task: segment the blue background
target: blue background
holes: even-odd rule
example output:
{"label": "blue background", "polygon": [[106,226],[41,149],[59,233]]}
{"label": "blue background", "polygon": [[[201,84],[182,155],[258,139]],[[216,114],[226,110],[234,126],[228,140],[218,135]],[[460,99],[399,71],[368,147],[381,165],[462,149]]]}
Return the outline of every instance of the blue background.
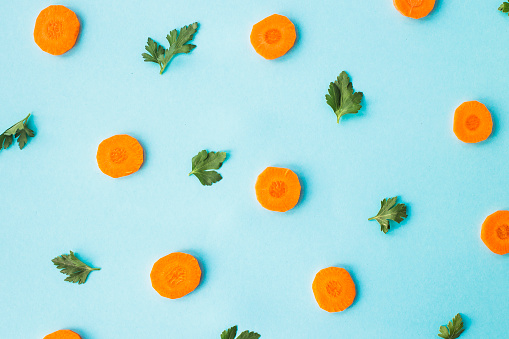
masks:
{"label": "blue background", "polygon": [[[439,328],[460,311],[467,327],[462,338],[502,338],[507,334],[509,257],[492,254],[479,239],[483,218],[499,209],[509,209],[508,170],[509,108],[507,55],[509,43],[509,17],[496,10],[503,0],[438,0],[433,13],[423,20],[412,20],[397,13],[390,0],[267,1],[61,1],[78,14],[82,27],[76,47],[61,57],[43,53],[33,41],[33,27],[38,13],[52,2],[22,0],[0,2],[1,75],[0,80],[0,124],[2,131],[32,112],[31,126],[38,132],[23,151],[13,147],[0,153],[0,223],[0,339],[39,338],[62,327],[76,330],[84,339],[123,338],[218,338],[222,330],[234,325],[261,333],[263,338],[434,338]],[[161,298],[151,287],[149,274],[154,261],[176,250],[196,255],[205,273],[198,289],[180,300]],[[289,167],[299,175],[304,190],[297,208],[283,214],[267,211],[258,204],[253,190],[257,175],[267,166]],[[121,132],[137,138],[146,150],[146,160],[139,173],[115,180],[101,173],[94,159],[99,142]],[[310,285],[318,270],[335,265],[349,269],[358,288],[354,305],[342,313],[330,314],[317,307]],[[253,24],[275,12],[291,18],[298,30],[296,46],[281,59],[267,61],[254,52],[248,37]],[[191,54],[177,56],[161,77],[157,64],[144,63],[141,56],[148,36],[164,44],[168,31],[196,21],[201,25],[193,42],[198,46]],[[478,100],[486,104],[495,119],[492,137],[480,144],[462,144],[451,131],[454,109],[466,100]],[[324,99],[329,83],[344,69],[351,75],[355,90],[365,92],[361,113],[343,117],[339,125]],[[220,171],[225,179],[211,187],[203,187],[195,177],[188,177],[192,157],[201,149],[228,151],[228,158]],[[102,271],[92,273],[85,285],[68,284],[49,260],[70,250]],[[378,212],[380,199],[397,195],[408,205],[409,218],[384,236],[376,222],[366,220]]]}

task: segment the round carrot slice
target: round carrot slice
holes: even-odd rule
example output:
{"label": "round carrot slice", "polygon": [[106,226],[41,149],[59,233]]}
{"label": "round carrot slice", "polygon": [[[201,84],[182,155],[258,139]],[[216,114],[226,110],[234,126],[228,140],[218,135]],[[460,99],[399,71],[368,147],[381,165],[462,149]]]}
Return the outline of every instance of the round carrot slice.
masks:
{"label": "round carrot slice", "polygon": [[259,203],[265,208],[272,211],[285,212],[293,208],[298,202],[300,195],[301,186],[297,175],[289,169],[274,167],[267,167],[258,177],[255,186],[256,195]]}
{"label": "round carrot slice", "polygon": [[296,38],[296,32],[294,24],[286,17],[278,14],[274,14],[255,24],[252,29],[250,37],[251,43],[257,53],[267,59],[275,59],[284,55],[291,49],[295,42]]}
{"label": "round carrot slice", "polygon": [[81,337],[76,333],[70,330],[59,330],[57,331],[52,333],[45,336],[44,339],[81,339]]}
{"label": "round carrot slice", "polygon": [[345,269],[336,267],[329,267],[319,271],[316,275],[312,285],[314,295],[319,307],[328,312],[337,312],[342,311],[351,306],[355,298],[356,292],[355,285],[349,273]]}
{"label": "round carrot slice", "polygon": [[114,178],[126,176],[138,171],[142,164],[144,159],[142,147],[136,139],[128,135],[116,135],[102,141],[99,145],[96,158],[100,169],[103,173]]}
{"label": "round carrot slice", "polygon": [[179,252],[175,252],[161,258],[154,264],[150,276],[153,288],[162,296],[167,298],[174,299],[180,298],[190,293],[196,289],[200,282],[201,276],[201,270],[197,260],[191,255]]}
{"label": "round carrot slice", "polygon": [[69,50],[74,46],[78,36],[80,28],[80,23],[75,13],[71,10],[61,5],[52,5],[41,11],[36,20],[34,31],[34,39],[37,45],[44,51],[53,55],[59,55],[63,54]]}
{"label": "round carrot slice", "polygon": [[504,210],[500,210],[488,216],[485,220],[482,225],[481,234],[481,238],[485,245],[493,252],[497,254],[502,255],[509,253],[509,211]]}
{"label": "round carrot slice", "polygon": [[490,135],[492,131],[493,125],[491,114],[485,105],[477,101],[469,101],[462,104],[455,110],[453,130],[458,139],[466,143],[475,143],[486,140]]}
{"label": "round carrot slice", "polygon": [[394,0],[394,5],[397,10],[403,15],[410,18],[419,19],[424,17],[428,15],[433,9],[435,4],[435,0]]}

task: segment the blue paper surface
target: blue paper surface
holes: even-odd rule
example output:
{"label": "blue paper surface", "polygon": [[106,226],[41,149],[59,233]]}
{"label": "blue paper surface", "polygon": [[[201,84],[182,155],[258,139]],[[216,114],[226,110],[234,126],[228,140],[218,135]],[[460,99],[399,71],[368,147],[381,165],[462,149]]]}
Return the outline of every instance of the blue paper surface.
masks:
{"label": "blue paper surface", "polygon": [[[38,13],[51,3],[22,0],[0,2],[1,75],[0,80],[0,124],[2,131],[32,112],[30,124],[37,134],[21,152],[16,146],[0,152],[1,221],[0,248],[0,339],[40,338],[63,327],[74,330],[85,339],[148,338],[218,338],[222,330],[234,325],[261,333],[263,338],[431,338],[459,311],[467,327],[461,338],[503,338],[507,334],[509,257],[492,254],[479,239],[484,218],[499,209],[509,209],[508,142],[509,16],[496,11],[502,0],[438,0],[433,13],[421,20],[406,19],[395,10],[391,0],[323,1],[284,0],[274,1],[61,1],[78,15],[82,27],[76,47],[61,57],[43,53],[33,41],[33,27]],[[193,254],[203,267],[203,279],[197,291],[175,301],[160,297],[151,287],[149,274],[155,260],[176,250]],[[304,191],[297,207],[284,214],[267,211],[258,204],[253,188],[258,174],[268,166],[288,167],[298,174]],[[147,159],[138,173],[115,180],[99,172],[95,158],[98,144],[107,137],[124,132],[140,140]],[[316,273],[328,266],[342,266],[351,273],[358,289],[354,304],[345,311],[332,315],[318,308],[310,286]],[[253,24],[276,12],[294,21],[298,36],[296,45],[282,58],[269,62],[254,52],[248,37]],[[477,144],[462,144],[451,131],[454,109],[466,100],[481,100],[493,114],[494,132],[487,141]],[[176,56],[161,77],[158,65],[144,62],[141,56],[148,36],[163,44],[169,31],[197,21],[201,24],[191,54]],[[350,74],[355,90],[365,92],[360,114],[344,116],[339,124],[324,98],[329,85],[343,69]],[[211,187],[203,187],[195,177],[189,177],[191,158],[203,149],[229,152],[221,171],[224,179]],[[70,250],[102,271],[92,272],[85,285],[68,284],[50,260]],[[384,235],[375,221],[366,221],[378,212],[380,199],[398,195],[408,206],[408,219]]]}

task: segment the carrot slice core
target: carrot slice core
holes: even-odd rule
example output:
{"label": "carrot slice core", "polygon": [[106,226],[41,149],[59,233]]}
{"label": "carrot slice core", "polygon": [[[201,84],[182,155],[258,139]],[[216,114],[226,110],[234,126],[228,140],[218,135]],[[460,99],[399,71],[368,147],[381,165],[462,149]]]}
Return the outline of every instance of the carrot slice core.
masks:
{"label": "carrot slice core", "polygon": [[471,115],[467,118],[466,123],[466,127],[471,131],[476,131],[480,124],[480,119],[475,115]]}
{"label": "carrot slice core", "polygon": [[344,310],[350,306],[353,302],[356,294],[355,285],[349,273],[345,269],[337,267],[329,267],[319,271],[316,275],[312,285],[314,295],[319,307],[328,312],[339,312]]}
{"label": "carrot slice core", "polygon": [[507,225],[503,225],[498,228],[497,229],[497,235],[501,240],[505,240],[505,239],[509,238],[509,226]]}
{"label": "carrot slice core", "polygon": [[453,130],[458,139],[467,143],[475,143],[486,140],[492,132],[493,124],[491,114],[485,105],[477,101],[468,101],[463,103],[455,110]]}
{"label": "carrot slice core", "polygon": [[258,176],[255,188],[257,199],[262,206],[267,209],[272,211],[285,212],[293,208],[298,202],[300,195],[301,186],[298,177],[294,172],[286,168],[268,167]]}
{"label": "carrot slice core", "polygon": [[128,156],[127,151],[123,148],[114,148],[110,153],[110,157],[112,162],[119,164],[127,160]]}
{"label": "carrot slice core", "polygon": [[274,44],[280,41],[282,36],[281,32],[277,29],[271,29],[266,32],[264,37],[266,42],[269,44]]}
{"label": "carrot slice core", "polygon": [[76,333],[70,330],[59,330],[57,331],[52,333],[45,336],[44,339],[81,339],[81,337]]}
{"label": "carrot slice core", "polygon": [[201,276],[201,270],[198,261],[191,255],[179,252],[175,252],[159,259],[153,266],[150,276],[153,288],[162,296],[167,298],[174,299],[180,298],[190,293],[196,289],[200,282]]}
{"label": "carrot slice core", "polygon": [[294,24],[286,17],[278,14],[274,14],[257,23],[253,26],[250,37],[251,44],[257,53],[267,59],[275,59],[284,55],[291,49],[295,42],[296,38],[296,32]]}
{"label": "carrot slice core", "polygon": [[53,55],[59,55],[63,54],[69,50],[75,45],[80,29],[80,23],[75,13],[66,7],[61,5],[52,5],[41,11],[37,17],[34,29],[34,39],[37,45],[44,51]]}
{"label": "carrot slice core", "polygon": [[288,188],[288,187],[284,181],[273,181],[270,186],[269,189],[269,193],[272,197],[276,198],[280,198],[284,196]]}
{"label": "carrot slice core", "polygon": [[509,253],[509,211],[505,211],[501,210],[494,213],[488,216],[485,220],[482,225],[481,234],[481,238],[484,243],[492,252],[497,254],[502,255]]}

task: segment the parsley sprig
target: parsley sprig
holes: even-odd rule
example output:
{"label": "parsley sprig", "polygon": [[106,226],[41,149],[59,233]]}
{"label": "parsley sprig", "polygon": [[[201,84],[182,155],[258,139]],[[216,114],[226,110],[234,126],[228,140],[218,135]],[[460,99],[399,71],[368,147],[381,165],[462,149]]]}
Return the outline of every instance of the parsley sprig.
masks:
{"label": "parsley sprig", "polygon": [[381,226],[381,230],[385,233],[389,232],[390,226],[389,220],[399,223],[407,216],[406,209],[407,211],[406,205],[401,203],[396,205],[397,197],[386,199],[381,200],[381,207],[377,215],[367,220],[377,220]]}
{"label": "parsley sprig", "polygon": [[171,46],[167,50],[149,37],[145,48],[149,53],[142,53],[145,62],[153,62],[160,65],[160,74],[162,74],[172,58],[176,55],[182,53],[190,53],[196,46],[192,44],[186,44],[193,39],[194,35],[197,31],[198,23],[196,22],[190,25],[182,27],[179,32],[175,29],[168,34],[166,38]]}
{"label": "parsley sprig", "polygon": [[202,185],[210,186],[215,183],[221,180],[222,176],[217,172],[213,169],[219,169],[222,165],[226,158],[226,152],[208,152],[205,150],[201,150],[197,155],[192,158],[192,170],[189,175],[194,175],[198,178]]}
{"label": "parsley sprig", "polygon": [[87,265],[77,258],[74,253],[70,250],[70,254],[64,254],[53,259],[52,260],[57,269],[61,269],[61,273],[68,275],[65,279],[65,281],[81,284],[85,283],[90,272],[96,270],[100,270],[100,268],[93,268]]}
{"label": "parsley sprig", "polygon": [[327,104],[332,108],[337,117],[337,123],[339,123],[341,117],[346,114],[353,114],[358,113],[362,106],[360,104],[363,97],[363,92],[354,92],[352,84],[348,75],[345,71],[342,71],[335,81],[330,83],[328,94],[325,95]]}
{"label": "parsley sprig", "polygon": [[237,326],[233,326],[227,330],[223,331],[221,335],[221,339],[257,339],[261,337],[261,335],[257,333],[248,331],[247,330],[243,332],[237,337],[236,338],[237,330]]}
{"label": "parsley sprig", "polygon": [[463,326],[463,321],[461,316],[459,313],[452,319],[453,320],[448,322],[447,326],[440,326],[439,332],[438,336],[445,339],[455,339],[459,337],[463,332],[464,331]]}
{"label": "parsley sprig", "polygon": [[500,11],[504,13],[509,13],[509,2],[506,1],[502,3],[498,9]]}
{"label": "parsley sprig", "polygon": [[34,137],[34,133],[27,125],[29,119],[32,114],[28,114],[24,119],[18,122],[12,126],[0,135],[0,149],[6,149],[11,146],[15,138],[17,138],[18,145],[20,149],[23,149],[27,143],[29,137]]}

